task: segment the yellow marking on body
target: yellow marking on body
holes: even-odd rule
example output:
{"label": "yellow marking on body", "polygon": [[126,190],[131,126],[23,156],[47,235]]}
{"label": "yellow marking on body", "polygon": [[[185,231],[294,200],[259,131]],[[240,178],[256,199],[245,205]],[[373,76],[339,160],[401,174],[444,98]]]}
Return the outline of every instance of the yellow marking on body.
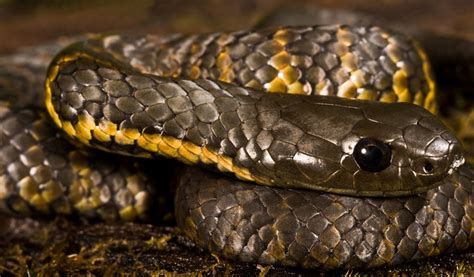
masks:
{"label": "yellow marking on body", "polygon": [[141,135],[141,132],[140,134],[139,130],[131,128],[125,128],[120,130],[126,137],[132,140],[134,140],[138,139]]}
{"label": "yellow marking on body", "polygon": [[277,77],[270,82],[265,84],[264,87],[267,92],[282,93],[286,93],[287,89],[287,87],[284,81],[281,79]]}
{"label": "yellow marking on body", "polygon": [[93,186],[92,181],[87,178],[88,176],[88,174],[82,175],[82,177],[79,171],[78,175],[79,175],[83,178],[80,178],[78,182],[79,182],[81,188],[86,189],[84,190],[88,190]]}
{"label": "yellow marking on body", "polygon": [[219,78],[220,81],[231,83],[235,78],[236,76],[234,72],[231,67],[231,69],[225,70],[227,71],[222,72]]}
{"label": "yellow marking on body", "polygon": [[181,139],[177,139],[173,137],[169,136],[162,136],[162,141],[171,147],[177,149],[181,146],[183,141]]}
{"label": "yellow marking on body", "polygon": [[121,145],[133,145],[134,143],[134,139],[129,138],[122,130],[118,130],[116,133],[114,138],[116,143],[117,143]]}
{"label": "yellow marking on body", "polygon": [[284,46],[294,39],[294,35],[287,29],[281,29],[277,31],[276,31],[274,35],[273,34],[273,39],[283,46]]}
{"label": "yellow marking on body", "polygon": [[158,153],[158,148],[157,144],[153,143],[152,143],[145,138],[144,136],[140,136],[137,140],[137,144],[142,148],[148,151],[156,153],[157,151]]}
{"label": "yellow marking on body", "polygon": [[369,83],[369,77],[367,73],[362,70],[358,69],[360,70],[356,70],[350,73],[350,81],[358,88],[360,88],[364,86]]}
{"label": "yellow marking on body", "polygon": [[311,57],[304,55],[298,55],[292,54],[291,57],[290,65],[296,67],[308,69],[313,63],[313,61]]}
{"label": "yellow marking on body", "polygon": [[361,91],[358,90],[358,92],[357,99],[366,100],[376,100],[377,95],[375,91],[367,89],[361,89]]}
{"label": "yellow marking on body", "polygon": [[70,55],[67,55],[61,56],[58,62],[55,62],[58,64],[65,63],[69,62],[74,61],[82,57],[87,57],[92,59],[94,58],[84,53],[77,52],[79,53],[74,53]]}
{"label": "yellow marking on body", "polygon": [[186,147],[182,146],[178,148],[178,153],[183,159],[187,161],[188,164],[195,164],[199,162],[199,156],[189,151]]}
{"label": "yellow marking on body", "polygon": [[338,41],[338,42],[333,43],[329,46],[332,52],[340,57],[348,53],[349,51],[349,47],[345,44],[342,42]]}
{"label": "yellow marking on body", "polygon": [[131,206],[127,206],[119,211],[119,214],[122,219],[126,221],[131,221],[135,219],[138,215],[137,211]]}
{"label": "yellow marking on body", "polygon": [[408,90],[409,89],[405,89],[402,93],[398,94],[398,102],[412,102],[412,96]]}
{"label": "yellow marking on body", "polygon": [[179,157],[179,155],[177,151],[177,148],[175,148],[166,143],[162,141],[158,144],[158,148],[162,154],[163,153],[166,156],[170,157],[175,158]]}
{"label": "yellow marking on body", "polygon": [[190,50],[191,53],[194,54],[195,54],[201,51],[202,49],[202,48],[201,44],[195,42],[195,43],[192,44]]}
{"label": "yellow marking on body", "polygon": [[117,131],[117,125],[105,119],[101,119],[98,126],[99,126],[99,129],[105,133],[110,136],[115,136]]}
{"label": "yellow marking on body", "polygon": [[393,44],[388,44],[386,48],[386,52],[391,61],[396,64],[398,62],[402,59],[402,53],[401,53],[399,48]]}
{"label": "yellow marking on body", "polygon": [[[59,114],[57,112],[54,108],[52,101],[52,89],[51,85],[57,78],[59,73],[59,69],[63,64],[77,60],[81,58],[89,59],[95,61],[96,59],[90,55],[86,53],[81,52],[77,52],[69,55],[64,55],[57,58],[53,62],[48,69],[45,84],[45,105],[47,110],[54,122],[58,127],[63,128],[63,123],[60,118]],[[106,61],[101,61],[103,64],[111,66],[111,63]],[[73,137],[71,130],[67,134]]]}
{"label": "yellow marking on body", "polygon": [[349,71],[350,72],[356,70],[357,70],[357,62],[356,58],[353,54],[349,52],[340,57],[342,67]]}
{"label": "yellow marking on body", "polygon": [[337,40],[347,46],[351,46],[354,42],[356,39],[355,35],[349,30],[345,27],[341,28],[339,28],[336,33]]}
{"label": "yellow marking on body", "polygon": [[232,168],[232,173],[233,171],[236,175],[237,176],[243,180],[248,181],[253,181],[255,180],[249,170],[245,168],[241,168],[237,166],[233,165]]}
{"label": "yellow marking on body", "polygon": [[85,124],[79,120],[77,124],[75,126],[76,134],[76,138],[77,138],[82,141],[90,141],[92,138],[91,130],[85,126]]}
{"label": "yellow marking on body", "polygon": [[86,212],[92,209],[96,208],[96,206],[87,198],[81,198],[78,202],[74,204],[74,207],[78,210],[82,212]]}
{"label": "yellow marking on body", "polygon": [[51,180],[41,186],[44,188],[41,194],[47,203],[51,203],[52,202],[58,198],[63,194],[63,190],[62,190],[60,185],[56,182]]}
{"label": "yellow marking on body", "polygon": [[327,80],[329,79],[325,79],[316,84],[315,88],[316,94],[321,95],[329,95],[331,94],[331,90],[333,87],[331,81]]}
{"label": "yellow marking on body", "polygon": [[344,44],[344,45],[349,46],[353,44],[355,40],[354,34],[346,28],[339,28],[336,33],[337,40]]}
{"label": "yellow marking on body", "polygon": [[188,141],[184,141],[182,144],[183,148],[184,147],[190,152],[198,156],[200,156],[202,153],[202,147],[199,146]]}
{"label": "yellow marking on body", "polygon": [[147,214],[145,213],[149,211],[149,206],[150,198],[148,193],[144,191],[139,191],[141,192],[136,193],[134,199],[135,197],[135,201],[136,201],[134,206],[140,217]]}
{"label": "yellow marking on body", "polygon": [[233,172],[233,166],[232,160],[231,158],[219,155],[217,155],[217,165],[218,169],[224,172]]}
{"label": "yellow marking on body", "polygon": [[76,135],[76,131],[74,127],[70,121],[63,121],[62,125],[62,129],[71,137],[75,137]]}
{"label": "yellow marking on body", "polygon": [[0,175],[0,199],[4,199],[9,196],[9,188],[7,188],[7,183],[8,183],[6,175],[2,175],[1,177]]}
{"label": "yellow marking on body", "polygon": [[392,242],[390,240],[384,239],[381,243],[382,246],[383,244],[383,247],[379,247],[379,249],[377,252],[379,257],[383,259],[383,263],[385,263],[390,262],[393,258],[395,253],[396,247],[396,245]]}
{"label": "yellow marking on body", "polygon": [[84,111],[82,114],[78,115],[78,119],[84,127],[90,130],[92,130],[96,127],[95,120],[88,112]]}
{"label": "yellow marking on body", "polygon": [[434,80],[433,73],[429,60],[425,52],[416,40],[413,40],[413,44],[417,52],[421,59],[422,63],[422,68],[429,90],[425,96],[425,100],[423,106],[428,110],[434,114],[437,114],[438,110],[437,103],[435,100],[436,96],[436,85]]}
{"label": "yellow marking on body", "polygon": [[290,66],[288,66],[278,72],[278,77],[282,79],[287,85],[289,85],[297,81],[302,77],[302,73],[301,72],[298,68]]}
{"label": "yellow marking on body", "polygon": [[232,59],[229,54],[227,47],[226,47],[218,56],[216,60],[216,65],[220,73],[219,80],[226,82],[230,82],[233,80],[233,76],[235,76],[232,71],[232,66],[233,64]]}
{"label": "yellow marking on body", "polygon": [[47,202],[41,194],[37,194],[33,196],[29,202],[37,209],[43,212],[48,212],[48,204]]}
{"label": "yellow marking on body", "polygon": [[[78,175],[82,177],[86,177],[86,178],[90,177],[91,173],[91,168],[86,164],[85,163],[84,168],[83,168],[79,170],[78,171]],[[90,182],[90,180],[89,179],[83,179],[88,181],[86,182]]]}
{"label": "yellow marking on body", "polygon": [[140,185],[140,181],[138,175],[134,174],[126,177],[126,186],[128,190],[129,191],[134,195],[142,191],[142,187]]}
{"label": "yellow marking on body", "polygon": [[398,97],[397,96],[395,93],[391,92],[384,92],[380,98],[379,101],[381,102],[392,103],[396,102]]}
{"label": "yellow marking on body", "polygon": [[51,84],[57,76],[59,71],[59,67],[58,65],[54,65],[49,68],[49,72],[45,82],[45,105],[48,112],[56,125],[61,128],[62,127],[62,123],[57,112],[55,110],[52,101],[52,93]]}
{"label": "yellow marking on body", "polygon": [[91,203],[96,207],[103,205],[103,202],[101,198],[102,192],[100,191],[102,190],[97,187],[92,187],[91,190],[91,195],[89,198]]}
{"label": "yellow marking on body", "polygon": [[281,70],[290,65],[291,59],[291,58],[288,52],[284,51],[282,51],[277,54],[273,56],[269,59],[267,63],[273,67],[278,70]]}
{"label": "yellow marking on body", "polygon": [[71,200],[72,203],[77,203],[83,196],[85,188],[83,188],[80,181],[76,180],[71,184],[67,197]]}
{"label": "yellow marking on body", "polygon": [[189,73],[189,78],[194,79],[196,79],[200,77],[201,75],[201,68],[200,70],[199,66],[193,65],[191,68],[190,72]]}
{"label": "yellow marking on body", "polygon": [[143,134],[143,137],[147,140],[152,143],[157,144],[161,143],[162,139],[162,136],[157,134]]}
{"label": "yellow marking on body", "polygon": [[187,164],[195,164],[199,162],[206,164],[215,164],[219,170],[232,172],[241,179],[246,180],[256,180],[247,169],[238,167],[233,164],[232,158],[221,155],[212,150],[207,147],[201,147],[188,141],[185,141],[168,136],[163,136],[155,134],[146,134],[137,138],[137,145],[148,151],[177,159]]}
{"label": "yellow marking on body", "polygon": [[337,96],[347,98],[355,98],[356,94],[357,88],[350,80],[347,80],[347,81],[340,85],[338,88]]}
{"label": "yellow marking on body", "polygon": [[437,113],[438,109],[435,97],[435,93],[429,93],[429,94],[425,96],[424,107],[431,112],[435,114]]}
{"label": "yellow marking on body", "polygon": [[90,145],[90,141],[82,137],[76,136],[75,138],[81,143],[85,145]]}
{"label": "yellow marking on body", "polygon": [[287,93],[292,94],[297,94],[310,95],[311,93],[311,85],[308,81],[304,84],[303,84],[299,81],[298,81],[288,85],[288,89]]}
{"label": "yellow marking on body", "polygon": [[19,190],[19,194],[23,199],[27,200],[31,200],[38,192],[38,184],[34,181],[32,177],[28,176],[26,177],[21,179],[18,183]]}
{"label": "yellow marking on body", "polygon": [[216,164],[218,159],[217,158],[217,154],[213,152],[214,151],[208,149],[208,147],[203,147],[202,150],[203,158],[201,158],[202,161],[207,164],[215,163]]}
{"label": "yellow marking on body", "polygon": [[396,94],[400,96],[402,94],[406,91],[408,90],[408,83],[406,71],[400,69],[396,71],[393,76],[393,89]]}
{"label": "yellow marking on body", "polygon": [[93,134],[94,138],[101,142],[110,142],[111,140],[111,136],[101,130],[97,125],[96,127],[93,131]]}
{"label": "yellow marking on body", "polygon": [[245,86],[249,88],[257,89],[261,89],[260,90],[264,89],[264,88],[261,82],[255,79],[252,79],[252,80],[246,83]]}

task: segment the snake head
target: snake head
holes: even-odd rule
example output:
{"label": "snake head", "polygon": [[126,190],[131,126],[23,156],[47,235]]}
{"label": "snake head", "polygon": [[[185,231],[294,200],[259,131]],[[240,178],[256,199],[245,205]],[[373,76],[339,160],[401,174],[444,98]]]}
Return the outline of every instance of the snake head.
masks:
{"label": "snake head", "polygon": [[271,131],[274,141],[268,150],[275,166],[276,182],[283,180],[290,187],[302,187],[348,195],[380,197],[410,195],[424,192],[436,186],[464,162],[463,151],[460,143],[444,124],[437,117],[421,107],[406,103],[386,103],[348,100],[331,97],[321,98],[313,97],[293,105],[288,105],[280,112],[281,116]]}
{"label": "snake head", "polygon": [[403,135],[406,146],[406,150],[410,160],[410,167],[422,182],[429,183],[439,181],[447,175],[451,174],[455,170],[464,163],[463,150],[461,144],[453,134],[449,130],[445,129],[443,123],[437,118],[433,116],[429,116],[421,119],[417,125],[408,126],[404,131]]}
{"label": "snake head", "polygon": [[[382,187],[388,184],[403,194],[409,194],[409,192],[419,192],[434,186],[456,170],[460,166],[464,163],[463,150],[461,144],[448,128],[443,124],[441,120],[426,110],[411,104],[400,103],[380,106],[371,106],[363,109],[366,119],[360,121],[353,127],[352,134],[356,136],[349,139],[355,145],[351,154],[360,170],[354,176],[361,175],[366,179],[369,174],[376,175],[378,179],[383,180]],[[392,195],[388,189],[386,195]]]}

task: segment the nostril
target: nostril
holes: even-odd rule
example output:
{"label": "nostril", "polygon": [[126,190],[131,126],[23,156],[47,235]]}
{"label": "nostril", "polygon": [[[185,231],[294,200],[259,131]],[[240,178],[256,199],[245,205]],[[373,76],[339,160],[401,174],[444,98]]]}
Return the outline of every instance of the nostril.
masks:
{"label": "nostril", "polygon": [[426,161],[423,167],[423,169],[425,173],[429,173],[433,171],[434,167],[432,163],[428,161]]}

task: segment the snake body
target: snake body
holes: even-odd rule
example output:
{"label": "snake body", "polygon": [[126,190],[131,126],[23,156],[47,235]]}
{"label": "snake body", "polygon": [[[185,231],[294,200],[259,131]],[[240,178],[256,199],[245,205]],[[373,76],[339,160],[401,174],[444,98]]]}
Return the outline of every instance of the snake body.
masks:
{"label": "snake body", "polygon": [[[412,102],[436,112],[434,84],[425,55],[414,42],[401,35],[376,27],[335,26],[296,27],[191,36],[102,36],[72,45],[56,56],[49,67],[46,82],[46,107],[53,120],[73,141],[110,152],[141,157],[164,156],[234,174],[240,179],[268,186],[256,186],[192,169],[183,174],[176,196],[176,213],[179,226],[201,246],[226,257],[267,264],[276,263],[310,268],[365,267],[399,263],[444,252],[465,249],[473,244],[472,169],[464,165],[461,144],[436,117],[422,108],[410,104],[381,102]],[[1,149],[3,156],[0,183],[3,187],[2,211],[27,214],[34,211],[62,213],[100,211],[92,214],[111,220],[116,218],[131,219],[146,213],[151,193],[145,177],[120,165],[105,172],[101,160],[74,162],[88,155],[69,147],[64,153],[47,143],[55,131],[51,128],[48,136],[37,135],[49,124],[28,109],[19,113],[6,106],[1,109],[2,138],[7,138]],[[366,164],[356,155],[359,143],[365,139],[380,141],[390,154],[384,168]],[[117,183],[110,186],[109,175],[117,176]],[[348,100],[329,96],[340,96],[359,100]],[[270,94],[263,91],[288,93]]]}

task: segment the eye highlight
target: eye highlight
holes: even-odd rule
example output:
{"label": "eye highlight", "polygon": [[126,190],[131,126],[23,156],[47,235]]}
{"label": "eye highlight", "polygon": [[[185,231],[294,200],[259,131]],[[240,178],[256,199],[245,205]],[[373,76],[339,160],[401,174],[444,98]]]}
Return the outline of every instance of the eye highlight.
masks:
{"label": "eye highlight", "polygon": [[357,163],[361,169],[370,172],[379,172],[385,169],[390,165],[392,154],[391,148],[386,144],[379,140],[371,138],[362,138],[356,145],[354,150],[353,155]]}

